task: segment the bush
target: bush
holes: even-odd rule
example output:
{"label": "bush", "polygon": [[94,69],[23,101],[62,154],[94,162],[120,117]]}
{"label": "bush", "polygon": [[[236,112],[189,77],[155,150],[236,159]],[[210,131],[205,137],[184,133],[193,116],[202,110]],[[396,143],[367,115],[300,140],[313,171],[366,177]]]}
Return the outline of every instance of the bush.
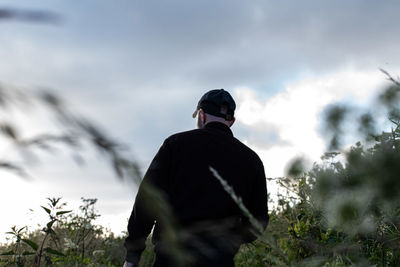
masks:
{"label": "bush", "polygon": [[27,227],[18,229],[14,226],[8,234],[14,238],[12,243],[1,248],[2,253],[1,262],[6,265],[27,266],[61,266],[122,266],[124,257],[123,238],[114,236],[114,234],[100,226],[95,224],[95,219],[100,216],[95,209],[95,204],[98,199],[88,199],[82,198],[83,203],[79,208],[79,212],[75,213],[68,210],[63,210],[67,203],[60,203],[61,198],[48,198],[49,202],[47,206],[42,206],[43,210],[49,215],[49,221],[43,229],[31,232],[27,232]]}

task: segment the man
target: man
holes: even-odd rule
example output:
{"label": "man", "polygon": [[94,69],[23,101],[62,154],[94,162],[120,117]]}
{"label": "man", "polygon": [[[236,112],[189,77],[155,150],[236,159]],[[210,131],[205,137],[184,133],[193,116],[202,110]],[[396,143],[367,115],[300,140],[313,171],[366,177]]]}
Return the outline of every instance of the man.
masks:
{"label": "man", "polygon": [[222,89],[215,89],[208,92],[201,98],[192,118],[197,117],[197,129],[176,134],[166,139],[151,164],[140,186],[128,225],[128,237],[124,243],[127,251],[125,266],[138,266],[140,256],[145,247],[145,241],[155,224],[152,240],[155,245],[156,258],[153,266],[234,266],[233,259],[241,244],[255,240],[252,227],[248,219],[210,170],[210,167],[214,168],[242,200],[245,206],[264,228],[268,224],[268,217],[266,181],[263,165],[257,154],[234,137],[230,129],[235,121],[234,114],[236,105],[230,94]]}

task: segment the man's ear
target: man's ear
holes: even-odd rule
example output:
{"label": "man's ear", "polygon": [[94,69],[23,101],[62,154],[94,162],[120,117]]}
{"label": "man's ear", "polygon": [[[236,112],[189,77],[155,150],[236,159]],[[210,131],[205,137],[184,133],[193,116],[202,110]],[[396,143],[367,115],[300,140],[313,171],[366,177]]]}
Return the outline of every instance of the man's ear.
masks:
{"label": "man's ear", "polygon": [[229,123],[229,127],[230,127],[234,124],[235,120],[235,118],[233,118]]}
{"label": "man's ear", "polygon": [[199,111],[200,120],[201,120],[204,125],[206,121],[206,116],[205,112],[201,109]]}

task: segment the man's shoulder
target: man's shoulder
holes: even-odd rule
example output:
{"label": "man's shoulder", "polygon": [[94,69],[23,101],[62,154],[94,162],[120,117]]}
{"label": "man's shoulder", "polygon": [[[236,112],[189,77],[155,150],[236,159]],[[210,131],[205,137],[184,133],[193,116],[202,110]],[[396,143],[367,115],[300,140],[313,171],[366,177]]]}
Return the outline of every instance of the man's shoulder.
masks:
{"label": "man's shoulder", "polygon": [[256,152],[247,145],[245,144],[235,137],[232,139],[234,139],[237,146],[241,148],[242,151],[244,151],[244,153],[248,154],[248,155],[251,159],[255,160],[260,163],[262,164],[262,162],[260,158]]}
{"label": "man's shoulder", "polygon": [[193,140],[198,139],[201,134],[201,131],[198,129],[192,129],[194,130],[189,130],[176,133],[171,135],[165,139],[164,143],[169,144],[167,145],[172,146],[176,145],[180,146],[185,143],[195,141]]}
{"label": "man's shoulder", "polygon": [[[169,144],[181,144],[189,141],[198,140],[204,135],[208,135],[207,131],[203,129],[194,129],[190,130],[176,133],[168,137],[166,140]],[[236,137],[232,136],[226,135],[224,139],[224,140],[229,142],[229,145],[234,147],[243,154],[246,154],[248,158],[256,161],[262,163],[262,162],[258,155],[255,151],[238,139]]]}
{"label": "man's shoulder", "polygon": [[199,129],[191,129],[193,130],[189,130],[176,133],[169,136],[166,140],[173,141],[179,140],[181,139],[190,138],[199,135],[201,135],[201,130]]}

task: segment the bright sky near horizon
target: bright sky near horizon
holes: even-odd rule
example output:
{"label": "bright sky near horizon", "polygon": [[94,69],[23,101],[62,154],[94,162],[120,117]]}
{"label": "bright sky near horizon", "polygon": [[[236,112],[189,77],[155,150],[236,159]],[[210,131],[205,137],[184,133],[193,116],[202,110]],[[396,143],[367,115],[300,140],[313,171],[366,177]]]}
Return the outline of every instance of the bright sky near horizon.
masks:
{"label": "bright sky near horizon", "polygon": [[[267,177],[283,176],[288,162],[298,156],[305,156],[312,162],[318,160],[327,147],[323,136],[321,112],[332,103],[349,103],[360,107],[371,106],[373,99],[388,82],[378,68],[382,68],[395,75],[400,74],[399,32],[400,1],[357,0],[347,1],[274,1],[208,0],[196,1],[174,0],[166,1],[90,0],[74,3],[64,0],[28,1],[3,0],[0,9],[11,9],[22,13],[31,10],[47,11],[60,17],[53,23],[41,23],[0,17],[0,80],[2,84],[33,89],[42,87],[49,88],[66,100],[72,109],[93,120],[115,138],[130,146],[134,157],[145,170],[164,139],[173,133],[194,128],[196,123],[191,117],[198,100],[206,90],[224,88],[232,93],[237,103],[237,121],[232,129],[236,137],[254,149],[264,162]],[[84,155],[87,164],[81,167],[74,163],[68,151],[63,150],[54,155],[41,154],[40,164],[27,164],[33,180],[27,181],[1,170],[0,197],[2,216],[0,223],[0,242],[4,241],[4,233],[13,225],[21,226],[45,222],[45,213],[39,209],[46,202],[45,197],[62,196],[75,210],[80,202],[80,197],[98,198],[98,208],[102,216],[99,221],[117,233],[125,229],[135,196],[136,189],[127,182],[119,182],[106,162],[97,154],[90,151]],[[0,119],[17,120],[31,133],[46,132],[49,122],[41,117],[41,111],[24,111],[25,116],[10,117],[5,112]],[[0,142],[0,159],[7,159],[13,149],[3,138]]]}

